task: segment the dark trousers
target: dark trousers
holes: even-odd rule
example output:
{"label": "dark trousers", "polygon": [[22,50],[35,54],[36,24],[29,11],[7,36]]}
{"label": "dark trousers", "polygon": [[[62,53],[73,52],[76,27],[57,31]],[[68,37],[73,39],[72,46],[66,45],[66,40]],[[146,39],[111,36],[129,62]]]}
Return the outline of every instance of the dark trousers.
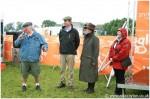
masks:
{"label": "dark trousers", "polygon": [[91,83],[88,83],[88,89],[90,89],[94,90],[95,84],[95,82]]}
{"label": "dark trousers", "polygon": [[114,69],[116,79],[116,83],[115,94],[118,95],[122,95],[122,90],[125,90],[121,88],[119,88],[117,86],[117,84],[124,84],[125,82],[125,70],[120,70]]}

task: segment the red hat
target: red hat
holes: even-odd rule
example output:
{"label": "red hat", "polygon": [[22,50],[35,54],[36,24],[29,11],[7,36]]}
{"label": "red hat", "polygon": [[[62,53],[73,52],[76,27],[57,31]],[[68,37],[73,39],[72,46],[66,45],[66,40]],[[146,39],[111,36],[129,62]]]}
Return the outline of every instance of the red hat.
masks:
{"label": "red hat", "polygon": [[124,28],[119,28],[118,31],[120,31],[122,35],[123,38],[126,38],[127,36],[127,30]]}

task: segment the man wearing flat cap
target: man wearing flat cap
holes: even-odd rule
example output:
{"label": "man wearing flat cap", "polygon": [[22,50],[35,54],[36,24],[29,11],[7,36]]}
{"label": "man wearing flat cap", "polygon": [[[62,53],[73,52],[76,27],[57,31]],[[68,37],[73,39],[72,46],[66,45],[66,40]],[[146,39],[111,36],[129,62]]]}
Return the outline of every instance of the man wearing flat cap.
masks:
{"label": "man wearing flat cap", "polygon": [[80,60],[81,59],[80,67],[79,76],[79,80],[82,81],[86,82],[88,83],[88,87],[84,91],[89,94],[94,93],[95,82],[97,81],[98,77],[98,64],[99,48],[99,40],[95,35],[94,33],[95,29],[95,25],[91,23],[88,23],[84,25],[83,30],[84,39],[82,52],[81,56]]}
{"label": "man wearing flat cap", "polygon": [[19,36],[15,42],[15,46],[19,47],[20,48],[19,53],[19,55],[21,63],[22,82],[22,91],[26,91],[27,87],[26,81],[27,83],[28,74],[30,74],[30,73],[34,76],[35,82],[35,89],[40,91],[41,90],[39,82],[39,77],[40,71],[39,60],[41,53],[41,51],[46,52],[48,49],[48,45],[44,38],[38,33],[35,31],[34,30],[33,26],[32,28],[32,24],[31,22],[28,22],[24,23],[22,27],[23,27],[23,33]]}
{"label": "man wearing flat cap", "polygon": [[[73,71],[75,60],[75,55],[77,54],[77,50],[79,46],[80,40],[78,31],[73,27],[72,22],[72,18],[69,16],[67,16],[63,18],[64,22],[63,26],[59,33],[59,37],[60,45],[59,49],[60,53],[60,57],[61,71],[61,76],[59,85],[56,87],[61,88],[66,87],[66,82],[67,84],[67,86],[72,89],[74,86],[73,82],[73,78],[74,70]],[[68,66],[68,72],[69,70],[68,77],[68,81],[66,81],[65,76],[66,66]]]}

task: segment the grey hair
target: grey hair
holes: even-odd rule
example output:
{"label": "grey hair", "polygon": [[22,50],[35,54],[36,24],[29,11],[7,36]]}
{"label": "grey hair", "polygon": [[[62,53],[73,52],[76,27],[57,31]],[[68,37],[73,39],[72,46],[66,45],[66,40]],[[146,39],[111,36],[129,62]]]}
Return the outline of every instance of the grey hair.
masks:
{"label": "grey hair", "polygon": [[32,26],[28,26],[30,27],[32,31],[36,32],[35,28]]}
{"label": "grey hair", "polygon": [[32,26],[32,31],[36,32],[35,28]]}

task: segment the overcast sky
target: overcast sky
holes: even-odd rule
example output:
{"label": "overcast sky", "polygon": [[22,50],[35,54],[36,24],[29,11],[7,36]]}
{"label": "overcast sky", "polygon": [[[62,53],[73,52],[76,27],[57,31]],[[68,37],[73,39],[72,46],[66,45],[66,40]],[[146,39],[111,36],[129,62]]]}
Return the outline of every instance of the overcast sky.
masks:
{"label": "overcast sky", "polygon": [[109,21],[113,19],[127,17],[128,15],[128,0],[0,0],[0,14],[1,19],[3,18],[5,23],[12,22],[23,21],[21,22],[31,21],[35,24],[40,25],[43,20],[48,19],[55,21],[58,23],[62,23],[63,22],[62,19],[64,16],[71,16],[75,22],[92,22],[95,24],[102,24]]}

